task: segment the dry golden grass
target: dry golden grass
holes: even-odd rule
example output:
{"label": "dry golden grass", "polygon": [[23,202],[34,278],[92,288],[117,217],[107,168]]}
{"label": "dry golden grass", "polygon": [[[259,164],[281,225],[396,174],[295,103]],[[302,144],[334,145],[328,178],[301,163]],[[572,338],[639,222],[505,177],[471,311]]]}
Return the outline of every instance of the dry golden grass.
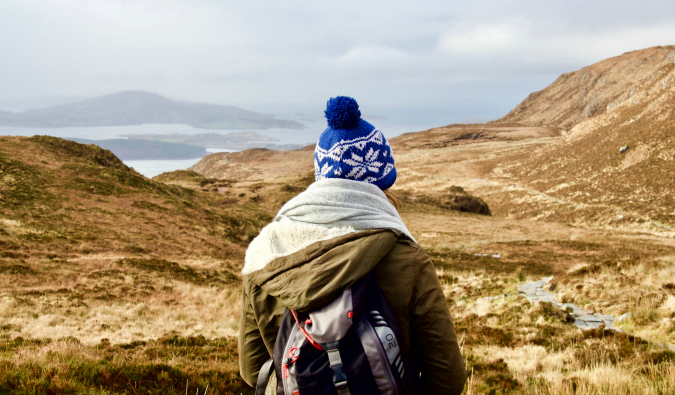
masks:
{"label": "dry golden grass", "polygon": [[189,169],[207,177],[222,179],[236,179],[240,181],[265,182],[277,183],[281,180],[294,179],[309,172],[313,172],[313,146],[309,146],[302,149],[291,151],[276,151],[265,149],[250,149],[242,152],[226,153],[216,153],[208,155]]}
{"label": "dry golden grass", "polygon": [[675,344],[675,298],[673,294],[675,287],[675,267],[670,256],[654,259],[641,259],[637,257],[615,261],[609,260],[601,263],[577,265],[566,272],[556,276],[549,286],[557,291],[559,300],[577,304],[586,309],[616,316],[627,315],[617,326],[656,344]]}
{"label": "dry golden grass", "polygon": [[[227,164],[213,155],[198,172],[173,172],[148,180],[125,167],[107,151],[46,138],[0,138],[0,392],[182,393],[208,387],[215,393],[251,393],[237,377],[235,334],[238,328],[240,270],[245,247],[283,203],[311,183],[311,149],[281,154],[261,150],[227,156]],[[675,252],[672,232],[646,218],[645,203],[619,207],[605,185],[592,190],[578,179],[562,178],[552,182],[517,173],[528,156],[568,142],[557,128],[522,127],[517,125],[451,126],[393,140],[399,176],[394,193],[404,197],[400,211],[414,236],[425,247],[436,265],[471,375],[467,394],[576,394],[673,393],[675,355],[660,345],[673,342],[675,311]],[[567,314],[548,305],[532,305],[517,295],[516,285],[551,274],[558,298],[604,314],[633,313],[620,324],[629,334],[597,330],[583,332],[572,325]],[[448,211],[448,187],[459,186],[488,203],[493,217]],[[651,163],[644,150],[637,150],[626,169]],[[554,170],[559,163],[542,161],[541,171]],[[624,209],[625,219],[617,220],[617,209]],[[286,172],[271,172],[281,164]]]}
{"label": "dry golden grass", "polygon": [[668,394],[675,390],[675,353],[639,337],[602,329],[583,331],[572,325],[573,319],[550,304],[531,304],[515,293],[515,286],[522,281],[521,273],[456,271],[451,264],[438,270],[456,327],[468,369],[472,373],[467,385],[467,394],[599,394]]}
{"label": "dry golden grass", "polygon": [[181,172],[164,176],[167,183],[150,181],[125,166],[107,150],[48,137],[22,138],[0,137],[0,393],[106,393],[184,393],[187,380],[191,391],[211,385],[211,393],[249,393],[237,374],[236,339],[240,307],[240,270],[246,245],[271,218],[281,204],[305,188],[308,181],[301,179],[284,183],[260,185],[208,179],[195,173]]}

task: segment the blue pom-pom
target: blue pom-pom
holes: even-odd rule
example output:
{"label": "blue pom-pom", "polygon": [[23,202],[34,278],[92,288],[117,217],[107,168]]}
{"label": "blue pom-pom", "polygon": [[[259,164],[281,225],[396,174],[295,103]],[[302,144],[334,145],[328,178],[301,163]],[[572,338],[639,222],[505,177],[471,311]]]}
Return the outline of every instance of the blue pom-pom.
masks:
{"label": "blue pom-pom", "polygon": [[357,102],[352,97],[338,96],[328,100],[327,107],[325,111],[325,116],[327,119],[328,126],[333,129],[349,129],[357,126],[361,115]]}

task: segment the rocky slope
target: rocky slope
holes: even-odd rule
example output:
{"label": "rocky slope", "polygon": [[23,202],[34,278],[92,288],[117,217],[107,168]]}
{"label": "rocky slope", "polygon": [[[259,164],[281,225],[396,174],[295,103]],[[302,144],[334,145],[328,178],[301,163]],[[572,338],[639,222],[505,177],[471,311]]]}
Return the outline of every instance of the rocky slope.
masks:
{"label": "rocky slope", "polygon": [[619,56],[607,59],[576,71],[563,74],[553,83],[544,89],[533,93],[503,118],[492,123],[518,123],[533,126],[549,126],[568,130],[586,119],[603,114],[621,106],[628,106],[647,101],[652,102],[652,107],[659,106],[667,97],[662,96],[673,83],[672,67],[675,62],[675,46],[665,46],[629,52]]}
{"label": "rocky slope", "polygon": [[561,200],[583,205],[596,205],[616,208],[615,222],[638,221],[655,221],[670,229],[675,223],[675,118],[675,46],[650,48],[628,53],[562,76],[548,88],[533,94],[506,116],[493,124],[519,123],[530,126],[549,126],[566,130],[565,137],[533,151],[522,151],[498,164],[492,174],[495,178],[521,180],[541,192]]}

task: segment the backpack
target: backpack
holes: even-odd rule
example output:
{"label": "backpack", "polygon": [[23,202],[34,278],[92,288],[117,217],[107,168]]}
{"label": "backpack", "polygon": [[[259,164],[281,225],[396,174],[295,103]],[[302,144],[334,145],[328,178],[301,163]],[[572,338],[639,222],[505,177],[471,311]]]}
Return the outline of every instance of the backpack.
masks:
{"label": "backpack", "polygon": [[273,367],[277,374],[277,395],[303,395],[318,394],[325,395],[400,394],[410,378],[408,362],[402,358],[398,341],[401,335],[392,309],[375,280],[373,273],[369,273],[331,302],[323,307],[308,313],[285,309],[273,351],[273,358],[266,362],[260,371],[255,394],[264,394]]}

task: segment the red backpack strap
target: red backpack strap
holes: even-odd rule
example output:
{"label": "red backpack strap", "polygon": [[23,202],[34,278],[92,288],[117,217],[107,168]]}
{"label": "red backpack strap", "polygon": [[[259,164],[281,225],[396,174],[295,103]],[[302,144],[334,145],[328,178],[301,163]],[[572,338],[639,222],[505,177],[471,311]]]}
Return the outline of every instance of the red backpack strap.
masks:
{"label": "red backpack strap", "polygon": [[300,323],[298,319],[297,314],[294,310],[290,309],[289,309],[291,312],[299,328],[309,342],[316,348],[323,351],[323,348],[308,334],[304,328]]}

